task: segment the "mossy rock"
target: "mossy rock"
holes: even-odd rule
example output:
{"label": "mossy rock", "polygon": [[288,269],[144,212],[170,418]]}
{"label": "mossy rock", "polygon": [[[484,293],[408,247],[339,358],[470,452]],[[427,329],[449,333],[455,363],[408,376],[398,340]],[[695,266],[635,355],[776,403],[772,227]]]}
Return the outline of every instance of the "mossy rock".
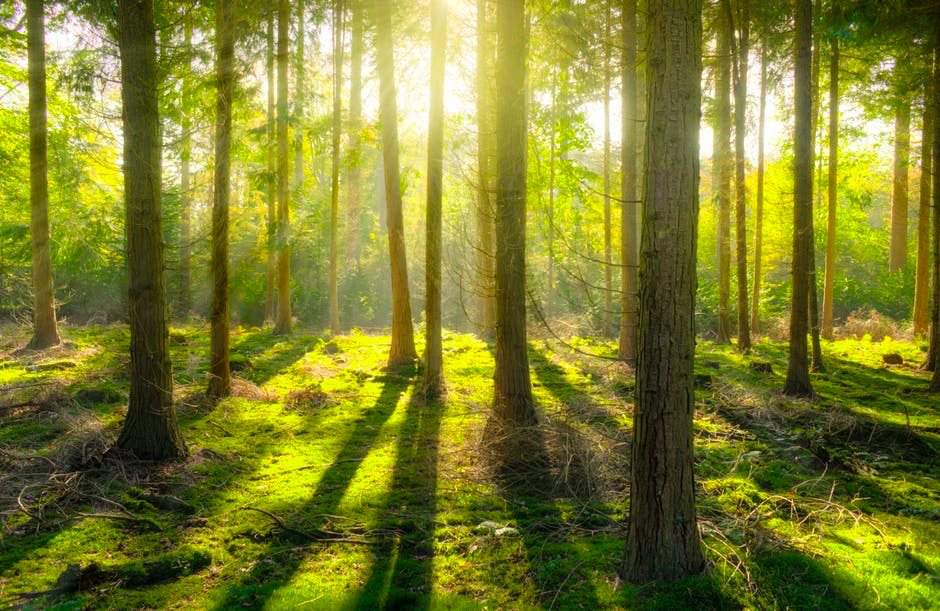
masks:
{"label": "mossy rock", "polygon": [[125,395],[116,389],[109,387],[101,387],[97,388],[86,388],[78,390],[72,397],[77,402],[89,405],[100,404],[110,404],[125,401],[126,399]]}
{"label": "mossy rock", "polygon": [[229,356],[229,365],[231,371],[242,371],[252,369],[253,365],[250,359],[246,355],[236,352],[232,352]]}

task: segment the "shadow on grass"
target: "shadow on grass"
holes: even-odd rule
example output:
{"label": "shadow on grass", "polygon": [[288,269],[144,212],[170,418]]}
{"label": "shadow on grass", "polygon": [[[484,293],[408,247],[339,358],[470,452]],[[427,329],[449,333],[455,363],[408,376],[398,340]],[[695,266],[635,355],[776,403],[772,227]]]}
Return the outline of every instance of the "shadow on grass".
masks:
{"label": "shadow on grass", "polygon": [[265,332],[254,332],[237,338],[231,347],[231,352],[243,355],[251,360],[251,367],[239,374],[257,385],[262,385],[300,360],[309,352],[325,341],[321,337],[297,334],[290,336],[275,336]]}
{"label": "shadow on grass", "polygon": [[[381,432],[382,427],[396,409],[399,400],[413,380],[414,374],[407,377],[391,374],[385,376],[380,394],[374,405],[357,420],[354,430],[348,435],[339,452],[323,474],[309,500],[300,508],[283,508],[296,516],[334,513],[352,482],[364,457],[370,452]],[[294,553],[281,555],[277,564],[258,561],[241,583],[229,586],[222,602],[217,605],[217,609],[229,609],[243,606],[262,607],[278,588],[290,581],[305,558],[318,548],[322,548],[322,544],[313,544],[294,549]],[[273,552],[291,548],[290,542],[275,539],[260,556],[267,557]],[[297,527],[308,532],[314,530],[318,525]],[[285,514],[281,513],[287,522],[297,523]]]}

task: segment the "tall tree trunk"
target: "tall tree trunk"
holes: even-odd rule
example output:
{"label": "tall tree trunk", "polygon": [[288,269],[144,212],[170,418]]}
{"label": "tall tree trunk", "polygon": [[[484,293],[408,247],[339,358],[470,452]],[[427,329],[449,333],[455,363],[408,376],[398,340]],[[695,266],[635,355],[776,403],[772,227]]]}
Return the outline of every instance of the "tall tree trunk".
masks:
{"label": "tall tree trunk", "polygon": [[494,141],[493,74],[492,68],[493,56],[487,0],[477,0],[477,55],[476,78],[476,104],[478,136],[477,158],[478,164],[478,184],[476,208],[477,256],[475,286],[478,297],[478,318],[483,336],[489,338],[495,335],[496,304],[494,283],[495,237],[493,195],[495,188],[493,174]]}
{"label": "tall tree trunk", "polygon": [[930,288],[928,279],[929,271],[930,207],[932,169],[933,125],[934,106],[936,101],[932,80],[928,79],[925,85],[924,96],[924,109],[922,133],[921,166],[918,226],[917,252],[913,317],[914,334],[923,336],[928,332],[929,318],[928,308]]}
{"label": "tall tree trunk", "polygon": [[526,103],[526,46],[524,0],[501,0],[497,5],[498,47],[496,65],[496,125],[497,173],[496,210],[496,348],[494,382],[494,416],[498,429],[529,426],[536,423],[527,354],[526,325],[525,252],[527,116]]}
{"label": "tall tree trunk", "polygon": [[393,50],[391,30],[391,0],[375,0],[377,69],[380,83],[380,115],[382,134],[386,202],[393,310],[392,333],[388,364],[392,368],[409,364],[417,358],[413,337],[413,331],[405,247],[399,162],[398,120]]}
{"label": "tall tree trunk", "polygon": [[693,429],[694,394],[693,383],[699,167],[698,134],[701,109],[702,6],[700,0],[666,0],[649,4],[647,76],[649,109],[646,136],[646,182],[644,194],[639,321],[630,508],[626,551],[620,575],[630,583],[675,579],[700,574],[706,569],[699,534],[694,500]]}
{"label": "tall tree trunk", "polygon": [[[738,0],[737,29],[729,18],[729,35],[732,46],[734,61],[735,175],[736,203],[735,207],[736,235],[737,309],[738,342],[737,347],[739,351],[750,351],[751,345],[748,311],[747,253],[746,184],[746,160],[745,153],[748,55],[749,51],[749,9],[747,0]],[[730,0],[725,0],[728,14],[731,15]],[[735,28],[738,34],[735,42]]]}
{"label": "tall tree trunk", "polygon": [[295,60],[294,124],[293,134],[294,138],[294,162],[293,166],[294,176],[292,189],[294,201],[299,202],[303,201],[304,175],[303,136],[305,117],[306,86],[305,73],[305,29],[304,0],[297,0],[297,26]]}
{"label": "tall tree trunk", "polygon": [[824,287],[822,333],[826,339],[833,340],[833,301],[836,243],[837,215],[838,208],[837,201],[838,147],[839,103],[838,78],[839,54],[838,38],[833,37],[831,43],[829,106],[829,131],[828,190],[827,232]]}
{"label": "tall tree trunk", "polygon": [[604,225],[604,308],[602,334],[606,337],[610,337],[612,333],[613,300],[612,255],[612,238],[610,184],[610,149],[611,145],[610,122],[610,100],[611,78],[610,70],[611,48],[610,34],[611,26],[611,0],[605,0],[604,60],[604,91],[603,110],[604,114],[603,169]]}
{"label": "tall tree trunk", "polygon": [[331,187],[329,274],[329,309],[331,334],[336,335],[340,334],[338,288],[338,275],[339,189],[341,122],[341,106],[343,55],[344,5],[342,0],[333,0],[333,109]]}
{"label": "tall tree trunk", "polygon": [[275,313],[275,290],[277,219],[276,196],[276,138],[275,115],[275,72],[274,49],[274,7],[270,4],[267,16],[266,52],[267,100],[266,153],[267,166],[266,185],[266,195],[267,213],[266,232],[267,266],[266,271],[265,322],[274,321]]}
{"label": "tall tree trunk", "polygon": [[442,184],[444,104],[443,100],[445,69],[446,33],[446,0],[431,0],[431,51],[430,102],[428,136],[428,171],[426,225],[426,340],[424,390],[426,398],[434,399],[440,396],[444,389],[442,346],[442,303],[441,295],[442,273]]}
{"label": "tall tree trunk", "polygon": [[211,257],[213,284],[210,319],[211,329],[211,340],[208,396],[216,401],[231,394],[231,377],[229,363],[229,294],[228,262],[229,218],[232,113],[231,108],[234,86],[234,27],[233,0],[217,0],[216,43],[218,47],[217,64],[217,88],[214,187],[212,222],[212,252]]}
{"label": "tall tree trunk", "polygon": [[192,17],[188,12],[184,18],[184,50],[186,57],[182,82],[181,137],[180,154],[181,158],[180,177],[180,260],[179,264],[180,274],[179,314],[184,317],[188,316],[192,308],[191,285],[191,225],[192,209],[190,165],[191,157],[191,121],[190,114],[192,107],[191,95],[192,81],[191,77],[192,37]]}
{"label": "tall tree trunk", "polygon": [[[937,356],[940,351],[940,163],[933,163],[934,169],[932,183],[933,214],[932,218],[933,234],[932,238],[933,260],[932,279],[931,328],[930,353],[933,357],[932,361],[928,358],[928,364],[932,366],[932,377],[929,388],[932,392],[940,392],[940,364]],[[935,93],[940,92],[940,15],[936,15],[934,22],[933,40],[934,46],[933,69],[933,89]],[[933,145],[932,156],[934,160],[940,160],[940,104],[935,101],[933,108]]]}
{"label": "tall tree trunk", "polygon": [[362,0],[351,0],[350,83],[349,126],[348,144],[351,161],[348,167],[347,185],[348,201],[348,212],[346,229],[347,241],[347,261],[354,262],[359,266],[360,258],[360,219],[361,163],[360,138],[362,114],[362,59],[363,43]]}
{"label": "tall tree trunk", "polygon": [[29,344],[31,348],[42,349],[59,343],[54,302],[54,287],[51,262],[48,204],[46,86],[44,35],[44,13],[43,0],[28,0],[27,5],[27,35],[30,133],[30,192],[31,214],[32,270],[34,298],[33,323],[33,335]]}
{"label": "tall tree trunk", "polygon": [[718,318],[718,343],[730,343],[731,333],[729,307],[730,294],[731,236],[731,214],[730,209],[732,170],[733,164],[731,153],[731,101],[730,97],[731,83],[731,58],[728,16],[724,13],[719,18],[720,25],[718,33],[718,73],[716,79],[716,97],[718,153],[718,170],[719,176],[718,195],[718,218],[717,235],[718,243],[719,293]]}
{"label": "tall tree trunk", "polygon": [[811,81],[812,11],[812,0],[796,0],[796,29],[794,75],[794,110],[795,118],[794,141],[794,208],[791,313],[790,319],[788,369],[784,389],[785,394],[797,396],[812,396],[813,392],[809,377],[807,345],[810,270],[809,251],[806,242],[812,237],[812,192],[813,188],[812,135],[812,85]]}
{"label": "tall tree trunk", "polygon": [[758,127],[758,157],[755,214],[754,259],[754,271],[751,304],[751,329],[757,334],[759,327],[759,311],[762,274],[761,266],[762,258],[763,211],[764,195],[765,155],[764,157],[767,82],[767,44],[765,40],[761,45],[761,73],[760,96]]}
{"label": "tall tree trunk", "polygon": [[545,307],[545,317],[549,321],[553,318],[554,296],[554,224],[555,190],[556,144],[556,129],[558,97],[557,86],[558,75],[556,66],[552,79],[550,90],[549,147],[549,173],[547,218],[548,216],[547,231],[547,247],[548,251],[547,270],[547,289]]}
{"label": "tall tree trunk", "polygon": [[130,356],[130,392],[127,415],[116,446],[132,451],[139,459],[158,460],[184,457],[188,453],[178,425],[172,398],[172,369],[167,342],[166,299],[161,211],[161,144],[159,134],[154,16],[152,0],[120,0],[118,4],[118,39],[121,68],[124,146],[124,178],[129,285]]}
{"label": "tall tree trunk", "polygon": [[[805,245],[808,251],[809,271],[809,287],[808,322],[810,333],[812,351],[811,372],[821,372],[825,370],[822,359],[819,326],[820,317],[819,313],[816,268],[814,214],[811,205],[809,219],[809,231]],[[819,85],[821,60],[821,29],[813,27],[812,72],[811,148],[813,168],[817,157],[817,131],[820,102],[820,89]],[[821,15],[822,0],[814,0],[813,15]],[[815,194],[817,206],[821,204],[821,181]],[[819,160],[819,175],[821,180],[821,154]]]}
{"label": "tall tree trunk", "polygon": [[630,365],[636,363],[638,306],[637,299],[637,204],[637,145],[636,141],[637,121],[637,69],[636,60],[637,38],[636,34],[637,0],[623,0],[622,15],[622,135],[621,158],[621,316],[618,357]]}
{"label": "tall tree trunk", "polygon": [[288,33],[290,16],[288,0],[278,0],[277,82],[277,197],[278,201],[277,218],[277,317],[274,333],[279,334],[288,334],[291,330],[289,226],[288,143]]}
{"label": "tall tree trunk", "polygon": [[889,271],[893,272],[901,270],[906,266],[907,250],[908,188],[908,172],[910,148],[910,102],[906,100],[899,102],[895,110],[895,128],[894,171],[891,213],[891,226],[889,256]]}

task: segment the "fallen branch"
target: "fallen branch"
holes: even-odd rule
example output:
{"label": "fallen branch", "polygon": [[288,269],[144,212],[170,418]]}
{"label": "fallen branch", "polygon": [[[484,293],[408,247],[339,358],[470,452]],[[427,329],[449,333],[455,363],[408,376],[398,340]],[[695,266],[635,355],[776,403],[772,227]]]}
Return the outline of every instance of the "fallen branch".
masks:
{"label": "fallen branch", "polygon": [[288,526],[280,517],[273,513],[262,509],[250,506],[245,506],[240,509],[261,513],[271,519],[278,527],[287,532],[316,543],[346,543],[364,545],[374,545],[374,542],[361,539],[343,537],[336,533],[330,533],[318,530],[316,534],[303,531]]}

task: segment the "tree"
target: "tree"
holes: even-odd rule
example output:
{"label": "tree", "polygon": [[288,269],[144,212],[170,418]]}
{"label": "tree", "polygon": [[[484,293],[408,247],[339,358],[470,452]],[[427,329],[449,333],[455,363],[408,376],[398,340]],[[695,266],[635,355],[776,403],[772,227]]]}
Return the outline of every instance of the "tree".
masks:
{"label": "tree", "polygon": [[118,4],[118,40],[121,69],[124,139],[124,179],[129,293],[128,297],[130,336],[130,392],[127,415],[116,446],[132,451],[140,459],[160,460],[185,457],[187,450],[178,425],[172,399],[172,369],[169,357],[161,212],[161,148],[157,99],[157,80],[153,0],[120,0]]}
{"label": "tree", "polygon": [[443,393],[444,385],[443,373],[441,292],[442,274],[441,265],[442,251],[442,191],[444,103],[443,98],[445,71],[446,29],[446,0],[431,0],[431,63],[430,102],[428,136],[428,172],[426,226],[426,338],[424,392],[427,399],[435,399]]}
{"label": "tree", "polygon": [[[891,207],[891,226],[889,252],[889,270],[893,272],[901,270],[906,266],[907,251],[908,187],[909,183],[910,123],[911,103],[903,95],[895,103],[895,120],[894,173]],[[898,63],[904,63],[898,58]]]}
{"label": "tree", "polygon": [[610,31],[611,27],[611,0],[605,0],[604,41],[603,47],[604,59],[603,76],[604,80],[603,99],[604,126],[603,130],[603,182],[604,216],[604,300],[603,335],[608,338],[612,333],[613,298],[612,255],[611,197],[610,190],[610,159],[611,137],[610,131],[611,49]]}
{"label": "tree", "polygon": [[476,105],[478,136],[477,150],[478,182],[476,208],[477,255],[475,284],[478,295],[478,318],[484,337],[491,337],[495,332],[496,307],[494,282],[495,234],[492,194],[496,192],[492,175],[492,164],[494,136],[492,126],[494,111],[492,107],[493,97],[492,46],[487,15],[487,0],[477,0],[477,32]]}
{"label": "tree", "polygon": [[763,225],[764,184],[765,174],[765,138],[767,79],[767,45],[766,40],[761,47],[761,74],[758,131],[758,156],[754,236],[754,270],[751,303],[751,327],[756,334],[759,328],[759,310],[762,273],[761,269],[762,257]]}
{"label": "tree", "polygon": [[[912,320],[915,335],[923,336],[927,333],[929,320],[928,306],[930,289],[928,276],[929,270],[930,208],[932,169],[933,123],[934,107],[936,100],[932,80],[928,75],[924,88],[924,111],[922,123],[921,172],[920,181],[919,210],[917,232],[917,251],[915,281],[915,296]],[[928,56],[928,68],[931,63]]]}
{"label": "tree", "polygon": [[730,45],[731,35],[728,14],[722,11],[718,18],[718,72],[716,78],[716,133],[718,158],[717,162],[718,174],[718,262],[719,278],[718,343],[730,343],[731,330],[729,318],[731,247],[731,214],[730,209],[732,170],[733,163],[731,155],[731,101],[730,97],[731,81],[731,54]]}
{"label": "tree", "polygon": [[640,266],[639,320],[630,507],[627,544],[620,575],[631,584],[701,574],[705,569],[694,503],[693,435],[696,262],[699,171],[698,134],[701,111],[702,6],[700,0],[665,0],[649,4],[647,81],[649,106],[646,133],[646,174]]}
{"label": "tree", "polygon": [[829,340],[833,339],[833,299],[836,245],[837,213],[838,137],[839,113],[839,40],[834,35],[831,40],[829,106],[829,134],[827,234],[821,335]]}
{"label": "tree", "polygon": [[331,187],[329,274],[329,305],[331,334],[336,335],[340,334],[338,287],[338,242],[340,149],[341,137],[341,107],[343,54],[344,8],[342,0],[333,0],[333,109]]}
{"label": "tree", "polygon": [[525,234],[526,196],[526,46],[524,0],[503,0],[497,4],[496,117],[497,182],[496,197],[496,347],[494,381],[494,416],[498,429],[530,426],[537,422],[532,395],[526,343]]}
{"label": "tree", "polygon": [[405,248],[399,161],[398,118],[391,26],[391,10],[392,4],[390,0],[375,0],[376,62],[380,85],[380,98],[379,102],[384,164],[384,176],[393,308],[392,333],[388,364],[391,369],[412,363],[417,357],[414,342]]}
{"label": "tree", "polygon": [[788,370],[783,390],[785,394],[796,396],[812,396],[813,392],[809,377],[807,354],[807,337],[809,314],[810,266],[808,242],[812,235],[812,112],[811,54],[812,40],[812,0],[796,0],[794,83],[794,210],[791,305],[789,335]]}
{"label": "tree", "polygon": [[180,151],[181,162],[180,171],[180,280],[179,313],[184,316],[188,315],[192,308],[191,283],[191,220],[192,214],[190,174],[191,148],[191,121],[190,114],[192,106],[191,94],[192,46],[192,17],[188,12],[184,18],[184,52],[186,56],[182,84],[181,132]]}
{"label": "tree", "polygon": [[622,135],[621,158],[621,322],[617,357],[631,365],[636,363],[637,303],[637,215],[636,195],[637,187],[636,139],[637,109],[636,21],[637,9],[637,0],[624,0],[622,14]]}
{"label": "tree", "polygon": [[267,98],[266,120],[266,158],[267,162],[266,191],[267,216],[266,229],[267,262],[266,277],[265,321],[274,321],[275,313],[275,286],[277,223],[276,186],[276,138],[275,115],[275,72],[274,49],[274,8],[272,4],[267,13],[266,56]]}
{"label": "tree", "polygon": [[44,16],[43,0],[27,0],[27,42],[29,91],[31,232],[32,254],[32,276],[34,299],[33,322],[33,334],[29,344],[29,348],[40,349],[55,345],[60,342],[57,329],[50,248],[47,142],[46,85]]}
{"label": "tree", "polygon": [[277,237],[277,318],[274,330],[276,334],[288,334],[291,330],[289,226],[288,151],[288,50],[289,0],[278,0],[277,22],[278,30],[276,59],[277,65],[277,219],[276,227]]}
{"label": "tree", "polygon": [[[932,179],[933,214],[932,219],[933,231],[932,242],[933,256],[931,322],[931,348],[930,352],[933,356],[933,361],[927,363],[932,366],[932,377],[929,387],[930,392],[940,392],[940,365],[937,361],[940,350],[940,164],[933,163],[934,169]],[[934,49],[933,60],[933,92],[940,92],[940,14],[936,14],[934,22],[934,28],[932,35]],[[940,160],[940,104],[935,101],[933,107],[933,118],[932,155],[934,160]]]}
{"label": "tree", "polygon": [[361,0],[352,0],[351,5],[350,78],[349,131],[348,147],[352,160],[348,168],[347,185],[348,195],[347,240],[347,260],[359,264],[360,250],[359,230],[360,224],[360,180],[361,176],[360,163],[360,135],[362,115],[362,56],[363,38],[362,9]]}
{"label": "tree", "polygon": [[211,256],[213,284],[210,316],[211,340],[208,396],[216,401],[231,394],[231,376],[229,364],[229,295],[228,253],[232,112],[232,101],[234,85],[234,27],[233,0],[217,0],[216,38],[218,50],[217,61],[217,98],[215,128],[215,160],[212,223],[212,252]]}

